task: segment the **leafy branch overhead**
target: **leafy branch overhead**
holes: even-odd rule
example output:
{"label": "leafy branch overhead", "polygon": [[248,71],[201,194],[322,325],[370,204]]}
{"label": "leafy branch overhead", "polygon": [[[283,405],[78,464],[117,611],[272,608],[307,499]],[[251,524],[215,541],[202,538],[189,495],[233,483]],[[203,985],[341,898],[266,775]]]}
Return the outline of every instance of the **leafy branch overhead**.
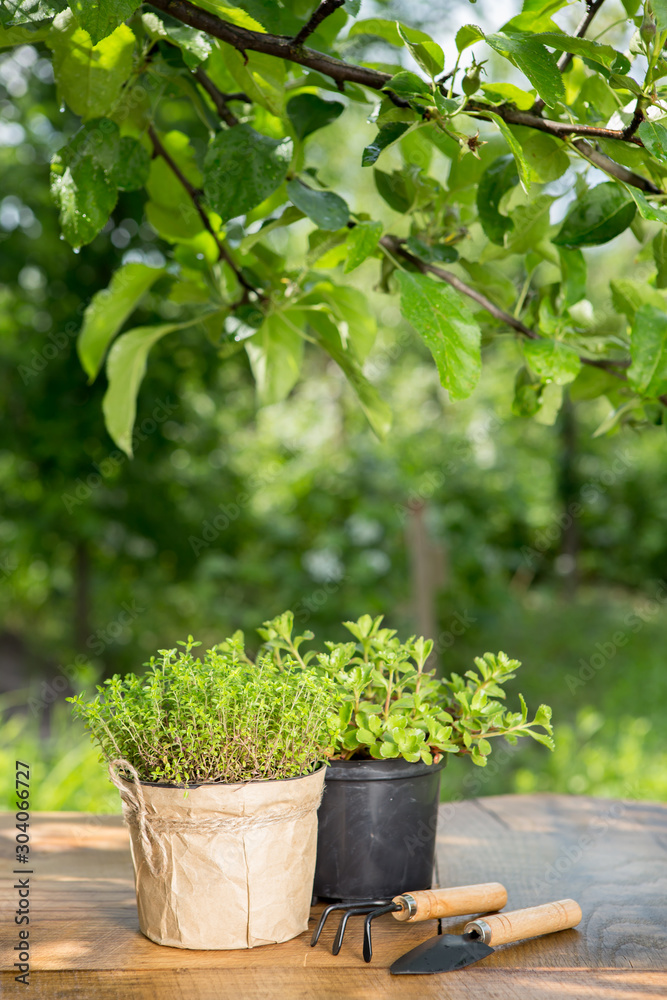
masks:
{"label": "leafy branch overhead", "polygon": [[[509,335],[517,341],[513,413],[553,421],[565,386],[582,397],[605,396],[614,414],[604,424],[660,422],[667,399],[665,238],[667,185],[667,6],[624,0],[625,18],[597,3],[526,0],[520,13],[491,32],[472,24],[436,23],[438,38],[389,18],[360,18],[360,0],[198,0],[154,0],[150,5],[126,1],[6,0],[0,11],[1,47],[34,44],[51,54],[57,91],[74,124],[50,167],[64,238],[77,250],[95,240],[126,191],[140,193],[146,223],[160,236],[167,265],[157,269],[135,256],[122,265],[87,307],[79,342],[81,362],[92,381],[106,361],[105,419],[112,438],[129,454],[138,395],[152,345],[164,338],[205,337],[221,358],[245,350],[263,404],[281,401],[298,381],[307,352],[322,351],[340,367],[376,434],[387,433],[390,410],[363,369],[376,337],[377,295],[398,296],[401,314],[432,354],[442,383],[454,401],[472,394],[482,372],[482,346]],[[634,310],[607,309],[595,310],[587,296],[587,250],[618,239],[629,260],[655,261],[634,290]],[[344,145],[348,166],[344,181],[322,164],[322,148]],[[146,296],[164,320],[154,327],[131,321]],[[437,39],[456,39],[456,58],[449,64]],[[375,193],[370,201],[361,191],[369,178]]]}

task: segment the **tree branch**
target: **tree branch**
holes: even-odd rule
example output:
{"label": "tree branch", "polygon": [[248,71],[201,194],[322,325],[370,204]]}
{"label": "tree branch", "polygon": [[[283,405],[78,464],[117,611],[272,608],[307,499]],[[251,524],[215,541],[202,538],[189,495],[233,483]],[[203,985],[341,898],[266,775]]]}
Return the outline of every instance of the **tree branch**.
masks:
{"label": "tree branch", "polygon": [[[186,24],[203,31],[226,42],[245,55],[246,50],[262,52],[309,68],[328,76],[341,85],[345,82],[357,83],[381,92],[391,78],[390,74],[345,62],[303,46],[297,46],[293,39],[249,30],[230,23],[194,5],[187,0],[152,0],[152,5]],[[489,109],[500,115],[506,122],[540,130],[559,138],[569,135],[579,135],[589,138],[610,138],[643,146],[641,140],[634,135],[626,138],[622,131],[546,120],[533,112],[522,112],[509,104]],[[645,179],[629,171],[623,178],[626,182],[650,193],[657,194],[662,192]],[[487,106],[471,100],[463,111],[470,110],[482,116]],[[609,160],[604,168],[611,175],[620,177],[621,167]],[[598,10],[602,0],[598,0],[593,6]]]}
{"label": "tree branch", "polygon": [[[517,318],[499,307],[484,295],[468,285],[452,273],[440,267],[421,260],[405,249],[400,238],[387,234],[381,238],[380,244],[391,253],[408,261],[422,273],[430,273],[446,282],[458,291],[476,302],[491,315],[528,339],[535,340],[543,340],[540,335],[528,327]],[[579,355],[580,361],[584,364],[601,369],[624,381],[626,376],[618,369],[629,367],[630,361],[626,359],[594,359]]]}
{"label": "tree branch", "polygon": [[197,81],[208,94],[216,108],[217,113],[228,126],[232,127],[238,124],[239,120],[229,107],[227,102],[228,97],[221,92],[199,65],[195,70],[193,74]]}
{"label": "tree branch", "polygon": [[[587,0],[587,11],[577,28],[575,33],[575,37],[584,37],[590,24],[604,2],[604,0]],[[573,54],[565,52],[559,58],[557,64],[559,70],[562,74],[567,71],[573,58]],[[539,97],[532,109],[533,113],[539,114],[545,106],[545,102]]]}
{"label": "tree branch", "polygon": [[205,228],[213,238],[218,249],[219,258],[227,263],[234,273],[241,286],[245,289],[245,293],[252,292],[259,294],[255,288],[249,283],[235,263],[224,243],[214,229],[206,212],[201,204],[202,192],[193,186],[180,169],[162,143],[153,126],[149,125],[148,134],[153,146],[154,155],[159,156],[163,159],[188,194]]}
{"label": "tree branch", "polygon": [[322,21],[344,4],[345,0],[323,0],[313,13],[307,23],[303,26],[294,39],[294,45],[301,46],[307,37],[314,32]]}
{"label": "tree branch", "polygon": [[380,91],[391,78],[391,74],[348,63],[303,46],[296,45],[294,39],[254,31],[237,26],[195,6],[187,0],[151,0],[152,5],[180,21],[226,42],[242,53],[249,51],[257,51],[302,65],[328,76],[339,83],[350,82],[357,83]]}
{"label": "tree branch", "polygon": [[665,193],[649,179],[637,174],[616,162],[592,146],[585,139],[576,139],[573,144],[579,152],[595,166],[616,178],[649,194],[659,195]]}

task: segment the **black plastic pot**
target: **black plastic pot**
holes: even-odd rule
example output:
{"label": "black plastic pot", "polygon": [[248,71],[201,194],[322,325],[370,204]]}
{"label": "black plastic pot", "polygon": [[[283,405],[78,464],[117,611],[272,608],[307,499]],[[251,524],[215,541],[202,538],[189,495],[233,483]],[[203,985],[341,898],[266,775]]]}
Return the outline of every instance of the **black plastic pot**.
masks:
{"label": "black plastic pot", "polygon": [[385,898],[402,892],[431,888],[432,881],[441,771],[447,761],[445,755],[437,764],[412,763],[401,759],[346,761],[331,761],[327,769],[323,799],[318,812],[318,838],[314,893],[319,899],[335,901]]}

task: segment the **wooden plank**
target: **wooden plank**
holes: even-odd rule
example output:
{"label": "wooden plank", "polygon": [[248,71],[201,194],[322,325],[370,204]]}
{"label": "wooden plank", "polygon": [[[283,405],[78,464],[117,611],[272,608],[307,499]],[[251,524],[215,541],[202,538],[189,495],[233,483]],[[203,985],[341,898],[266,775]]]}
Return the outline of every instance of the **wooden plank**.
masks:
{"label": "wooden plank", "polygon": [[[31,995],[36,998],[83,997],[89,1000],[162,998],[196,1000],[229,996],[292,998],[421,998],[540,998],[635,997],[644,1000],[667,996],[667,805],[540,795],[494,797],[443,805],[439,813],[438,856],[441,883],[451,885],[500,880],[509,888],[508,910],[570,896],[580,902],[584,916],[578,929],[502,947],[479,965],[459,973],[426,977],[390,977],[388,965],[411,947],[436,933],[435,922],[405,926],[388,915],[374,922],[374,960],[368,967],[361,958],[361,918],[351,920],[341,953],[336,958],[329,952],[337,923],[329,923],[317,948],[310,949],[307,934],[284,944],[243,951],[190,951],[156,946],[139,934],[128,836],[119,816],[93,817],[82,814],[34,814],[34,874],[31,899]],[[16,900],[11,881],[4,880],[0,889],[0,970],[13,968],[13,912]],[[0,858],[12,861],[14,829],[12,814],[0,814]],[[22,995],[10,972],[4,972],[1,996]],[[459,932],[466,920],[457,917],[445,922],[446,931]],[[310,927],[321,911],[314,908]]]}
{"label": "wooden plank", "polygon": [[340,967],[329,970],[301,969],[295,972],[254,968],[196,971],[185,966],[180,969],[109,973],[83,970],[36,973],[28,989],[0,976],[0,995],[7,1000],[29,996],[33,1000],[188,1000],[244,1000],[250,998],[277,1000],[473,1000],[617,1000],[663,1000],[667,994],[667,973],[626,970],[620,977],[617,970],[581,969],[488,971],[479,965],[460,972],[436,976],[392,977],[386,969],[371,967],[353,970]]}

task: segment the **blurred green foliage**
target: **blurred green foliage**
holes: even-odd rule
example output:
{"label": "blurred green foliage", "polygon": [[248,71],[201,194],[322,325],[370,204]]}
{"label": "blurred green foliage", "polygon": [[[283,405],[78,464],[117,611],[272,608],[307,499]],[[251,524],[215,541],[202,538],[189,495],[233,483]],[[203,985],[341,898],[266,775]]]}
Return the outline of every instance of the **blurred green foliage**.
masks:
{"label": "blurred green foliage", "polygon": [[[528,700],[553,705],[557,749],[514,747],[501,768],[471,769],[465,761],[450,761],[442,783],[445,796],[540,790],[666,799],[667,773],[663,736],[667,694],[664,654],[667,620],[657,593],[666,562],[667,470],[664,426],[637,436],[628,431],[600,439],[590,436],[607,414],[604,402],[581,394],[553,427],[513,417],[511,378],[520,350],[511,337],[486,345],[485,375],[470,401],[451,405],[426,350],[385,298],[371,288],[375,273],[360,265],[358,281],[372,296],[381,334],[366,371],[392,405],[396,430],[383,445],[374,440],[338,369],[313,352],[306,354],[307,377],[284,403],[258,410],[245,354],[218,364],[215,349],[198,336],[156,346],[140,398],[135,460],[120,457],[103,427],[100,405],[104,385],[88,386],[73,348],[84,305],[122,259],[162,260],[160,242],[140,218],[138,195],[123,194],[110,226],[89,246],[85,263],[60,240],[43,165],[74,127],[63,112],[62,131],[53,130],[49,65],[36,48],[27,47],[0,60],[0,168],[8,194],[0,198],[0,388],[4,406],[0,442],[0,690],[0,765],[11,774],[15,757],[32,763],[33,808],[116,811],[118,798],[82,729],[73,723],[64,696],[111,673],[138,669],[155,652],[192,633],[209,645],[240,626],[253,646],[255,624],[293,606],[298,624],[343,640],[342,620],[384,612],[387,624],[409,634],[431,617],[440,667],[464,672],[476,654],[500,647],[523,662],[521,685]],[[588,293],[597,309],[608,308],[608,277],[627,268],[629,242],[618,257],[608,251]],[[629,636],[582,685],[568,683],[620,630]],[[159,283],[144,302],[141,323],[165,316]],[[344,171],[343,143],[332,149],[331,167]],[[426,558],[415,537],[418,528],[426,542]],[[3,786],[0,807],[13,807]]]}

